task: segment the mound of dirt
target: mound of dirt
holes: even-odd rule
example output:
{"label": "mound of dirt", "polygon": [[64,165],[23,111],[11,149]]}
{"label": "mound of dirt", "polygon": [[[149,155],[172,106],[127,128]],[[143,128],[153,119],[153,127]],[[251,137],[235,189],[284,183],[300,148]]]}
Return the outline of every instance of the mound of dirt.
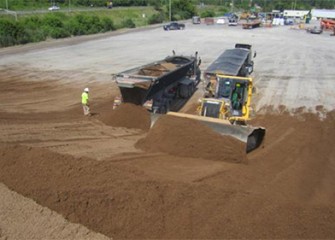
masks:
{"label": "mound of dirt", "polygon": [[[71,222],[82,224],[90,229],[116,239],[186,239],[255,238],[310,239],[334,239],[335,233],[334,173],[335,159],[335,151],[331,146],[335,146],[335,112],[330,112],[323,121],[315,114],[304,114],[292,116],[288,113],[273,115],[259,115],[253,124],[267,128],[266,140],[263,147],[248,154],[248,165],[206,161],[162,155],[133,158],[126,160],[119,159],[98,161],[84,157],[76,158],[70,155],[59,154],[43,148],[0,144],[0,181],[9,188],[59,213]],[[225,149],[228,144],[216,145],[218,139],[202,126],[186,119],[175,119],[165,116],[148,135],[160,130],[166,139],[157,137],[161,141],[171,141],[170,146],[178,149],[185,148],[194,154],[199,146],[207,151],[210,146],[215,146],[214,152],[221,153],[221,148]],[[190,181],[182,178],[165,179],[164,174],[175,176],[193,175]],[[178,130],[180,135],[172,139],[170,134]],[[203,175],[203,164],[207,165],[208,174]],[[182,141],[193,143],[193,149]],[[198,135],[203,131],[208,138]],[[161,165],[162,161],[166,162],[167,169]],[[163,146],[152,140],[155,146]],[[4,197],[0,190],[0,198]],[[18,138],[17,142],[23,141]]]}
{"label": "mound of dirt", "polygon": [[146,131],[149,130],[151,121],[150,118],[150,114],[146,109],[141,106],[139,106],[132,104],[126,103],[124,103],[114,110],[103,113],[100,117],[100,120],[107,125],[115,127],[119,127],[132,128],[141,129]]}
{"label": "mound of dirt", "polygon": [[244,143],[229,136],[223,136],[213,131],[208,127],[197,121],[189,119],[176,117],[165,115],[160,118],[153,127],[146,137],[140,140],[136,144],[137,147],[145,151],[154,152],[164,152],[173,155],[184,157],[200,158],[238,163],[246,161],[245,145]]}

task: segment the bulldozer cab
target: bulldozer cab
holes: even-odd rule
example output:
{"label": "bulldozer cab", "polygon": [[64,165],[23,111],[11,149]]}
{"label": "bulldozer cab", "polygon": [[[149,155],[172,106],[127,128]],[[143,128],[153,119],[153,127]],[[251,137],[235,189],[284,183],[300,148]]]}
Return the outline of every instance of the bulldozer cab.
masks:
{"label": "bulldozer cab", "polygon": [[238,119],[241,118],[245,120],[249,119],[249,108],[251,99],[252,89],[252,79],[247,77],[238,77],[221,75],[217,75],[217,82],[218,82],[216,94],[216,98],[225,100],[227,106],[229,106],[229,110],[231,117]]}
{"label": "bulldozer cab", "polygon": [[239,77],[226,75],[222,75],[218,74],[216,77],[216,81],[215,88],[211,97],[206,97],[201,99],[201,103],[198,109],[199,115],[203,116],[228,120],[232,122],[238,122],[242,123],[249,119],[249,117],[252,89],[252,78],[248,77]]}

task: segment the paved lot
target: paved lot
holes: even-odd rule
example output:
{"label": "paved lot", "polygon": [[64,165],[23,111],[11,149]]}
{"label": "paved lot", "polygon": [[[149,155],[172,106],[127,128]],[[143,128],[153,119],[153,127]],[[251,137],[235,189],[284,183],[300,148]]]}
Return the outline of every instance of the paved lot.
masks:
{"label": "paved lot", "polygon": [[[320,35],[309,34],[304,30],[299,30],[286,26],[245,30],[240,27],[231,27],[220,25],[207,26],[203,25],[193,25],[189,23],[184,31],[164,31],[160,28],[141,31],[84,42],[74,41],[69,44],[59,44],[38,50],[34,47],[34,51],[29,51],[24,53],[10,54],[11,51],[6,50],[0,60],[0,70],[8,66],[18,66],[22,69],[37,69],[41,71],[51,71],[55,73],[63,71],[69,71],[65,76],[71,81],[97,81],[105,83],[111,80],[110,74],[115,73],[140,65],[164,58],[174,50],[180,54],[190,55],[198,51],[202,59],[202,69],[204,69],[226,49],[234,47],[235,42],[252,44],[257,53],[254,76],[258,95],[255,97],[257,109],[269,105],[277,106],[284,105],[288,108],[306,107],[314,110],[315,106],[322,105],[329,110],[335,106],[334,84],[335,72],[333,65],[335,61],[335,50],[333,46],[335,39],[326,32]],[[19,47],[14,47],[13,52]],[[71,73],[76,72],[72,77]]]}

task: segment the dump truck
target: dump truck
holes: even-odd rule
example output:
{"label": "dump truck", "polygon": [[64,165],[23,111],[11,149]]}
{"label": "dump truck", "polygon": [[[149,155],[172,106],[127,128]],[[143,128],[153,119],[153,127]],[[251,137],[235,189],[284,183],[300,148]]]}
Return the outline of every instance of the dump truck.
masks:
{"label": "dump truck", "polygon": [[242,28],[245,29],[251,29],[255,28],[260,27],[261,23],[262,23],[260,19],[253,19],[251,20],[247,20],[247,22],[243,23],[242,24]]}
{"label": "dump truck", "polygon": [[210,64],[204,72],[204,83],[206,87],[205,90],[205,97],[213,97],[215,94],[216,85],[217,81],[217,74],[235,76],[239,76],[244,77],[248,76],[253,72],[254,66],[253,58],[257,57],[256,56],[256,52],[253,53],[251,44],[246,44],[236,43],[235,48],[226,50],[214,61]]}
{"label": "dump truck", "polygon": [[137,105],[142,105],[151,112],[164,114],[169,111],[178,111],[194,93],[199,82],[200,82],[201,72],[199,67],[201,62],[197,52],[192,56],[176,55],[173,50],[173,55],[169,56],[162,60],[157,61],[119,73],[114,75],[114,79],[120,90],[121,96],[115,99],[113,108],[115,108],[123,102],[130,103]]}

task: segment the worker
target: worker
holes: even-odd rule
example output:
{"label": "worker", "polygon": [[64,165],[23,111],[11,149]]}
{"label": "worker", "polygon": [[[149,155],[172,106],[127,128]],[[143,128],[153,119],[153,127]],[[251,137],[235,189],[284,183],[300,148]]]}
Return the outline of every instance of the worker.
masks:
{"label": "worker", "polygon": [[86,87],[83,92],[81,96],[82,96],[82,104],[85,117],[86,116],[90,116],[91,114],[90,115],[89,100],[89,88]]}
{"label": "worker", "polygon": [[240,99],[241,101],[241,95],[239,90],[240,90],[241,85],[238,83],[237,83],[233,92],[232,97],[232,105],[233,109],[238,110],[240,109],[241,104]]}

